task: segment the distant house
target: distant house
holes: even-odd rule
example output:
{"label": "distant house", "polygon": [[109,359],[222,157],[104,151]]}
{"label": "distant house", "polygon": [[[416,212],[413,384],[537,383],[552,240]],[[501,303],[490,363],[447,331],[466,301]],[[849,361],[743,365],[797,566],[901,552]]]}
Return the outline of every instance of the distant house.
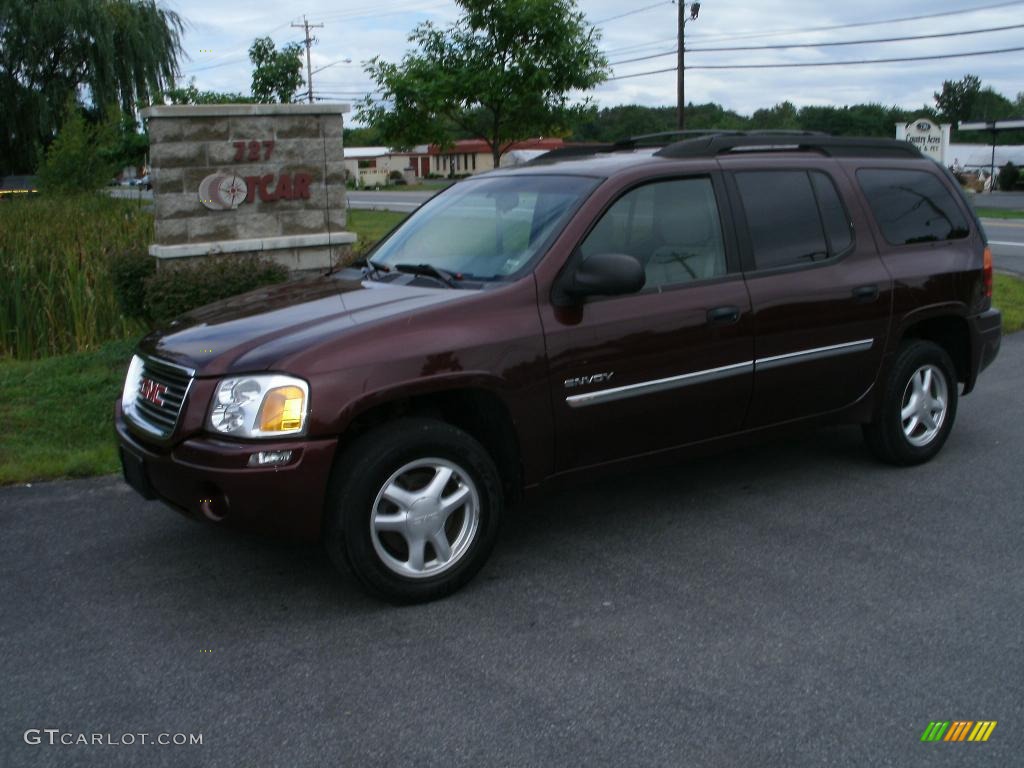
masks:
{"label": "distant house", "polygon": [[[415,157],[413,166],[421,177],[430,174],[442,176],[463,176],[494,169],[491,149],[488,143],[479,139],[457,140],[452,146],[442,148],[437,145],[431,145]],[[536,138],[514,142],[506,146],[500,162],[502,167],[520,164],[545,152],[563,147],[565,142],[560,138]]]}
{"label": "distant house", "polygon": [[385,185],[392,170],[404,171],[407,166],[405,158],[394,154],[389,148],[381,146],[373,147],[344,147],[344,164],[350,179],[358,179],[359,186],[368,186]]}
{"label": "distant house", "polygon": [[[494,169],[490,146],[481,139],[457,140],[453,145],[443,148],[437,145],[418,145],[406,151],[393,150],[386,147],[344,147],[344,162],[351,178],[358,178],[361,186],[385,185],[391,172],[398,171],[408,180],[415,178],[463,176]],[[501,158],[500,165],[504,167],[522,164],[548,151],[563,147],[565,142],[559,138],[535,138],[508,144]]]}

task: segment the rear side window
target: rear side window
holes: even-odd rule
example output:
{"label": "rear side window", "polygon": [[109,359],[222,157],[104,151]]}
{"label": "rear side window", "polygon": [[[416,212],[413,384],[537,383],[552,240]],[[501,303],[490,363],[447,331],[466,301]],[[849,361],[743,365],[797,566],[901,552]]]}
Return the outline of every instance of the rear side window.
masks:
{"label": "rear side window", "polygon": [[845,251],[853,243],[849,219],[832,181],[823,173],[792,170],[745,172],[735,174],[751,238],[755,264],[758,270],[812,263],[833,257]]}
{"label": "rear side window", "polygon": [[969,234],[969,226],[949,191],[935,175],[924,171],[879,169],[862,169],[857,172],[857,177],[885,239],[893,246],[964,238]]}

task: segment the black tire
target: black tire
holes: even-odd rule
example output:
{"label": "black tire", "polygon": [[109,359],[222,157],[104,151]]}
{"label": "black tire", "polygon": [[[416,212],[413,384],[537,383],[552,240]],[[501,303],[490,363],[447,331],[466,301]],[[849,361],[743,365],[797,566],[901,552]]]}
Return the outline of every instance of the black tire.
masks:
{"label": "black tire", "polygon": [[[405,603],[425,602],[447,596],[469,582],[485,563],[495,545],[503,508],[502,485],[498,470],[488,453],[472,436],[444,422],[425,418],[404,418],[374,429],[354,442],[334,466],[325,512],[324,537],[329,554],[337,567],[350,570],[371,593],[394,602]],[[443,532],[449,524],[441,513],[428,511],[411,523],[402,523],[406,532],[372,531],[377,502],[384,513],[403,514],[380,497],[390,480],[405,482],[418,472],[425,478],[436,470],[433,465],[413,469],[395,479],[398,470],[428,459],[436,459],[455,468],[450,484],[438,491],[439,503],[446,488],[454,488],[448,499],[469,488],[469,501],[450,515],[459,534],[451,540],[450,565],[444,564],[433,543],[424,544],[420,575],[408,576],[396,571],[402,556],[401,545],[406,547],[407,568],[414,565],[409,531],[419,525],[418,538],[423,538],[425,528],[439,521]],[[427,572],[432,564],[443,571],[431,575]]]}
{"label": "black tire", "polygon": [[[928,461],[941,450],[954,424],[958,404],[959,388],[954,365],[948,353],[936,343],[920,340],[909,340],[902,345],[893,363],[885,375],[882,383],[881,402],[875,421],[863,427],[866,443],[875,456],[886,462],[900,466],[910,466]],[[930,431],[922,420],[918,430],[921,434],[906,434],[901,412],[913,396],[913,377],[927,367],[934,375],[942,375],[945,392],[945,409],[941,423],[929,437]]]}

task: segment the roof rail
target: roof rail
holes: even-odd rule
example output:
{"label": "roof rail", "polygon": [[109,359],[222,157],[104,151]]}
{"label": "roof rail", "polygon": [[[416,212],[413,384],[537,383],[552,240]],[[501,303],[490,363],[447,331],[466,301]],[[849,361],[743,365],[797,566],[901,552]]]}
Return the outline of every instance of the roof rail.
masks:
{"label": "roof rail", "polygon": [[658,157],[672,158],[711,157],[721,154],[760,151],[816,151],[832,157],[922,157],[920,151],[911,144],[893,139],[858,137],[840,137],[816,132],[784,130],[718,133],[708,136],[675,142],[654,153]]}
{"label": "roof rail", "polygon": [[575,158],[614,151],[615,145],[610,143],[575,143],[551,150],[528,161],[525,165],[534,165],[553,160]]}

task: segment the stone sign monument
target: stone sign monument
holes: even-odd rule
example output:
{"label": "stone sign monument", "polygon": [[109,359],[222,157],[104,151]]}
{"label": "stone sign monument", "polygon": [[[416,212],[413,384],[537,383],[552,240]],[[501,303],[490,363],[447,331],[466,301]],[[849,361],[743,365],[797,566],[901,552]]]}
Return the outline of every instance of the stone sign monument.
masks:
{"label": "stone sign monument", "polygon": [[937,124],[926,118],[917,118],[905,124],[900,123],[896,124],[896,139],[906,141],[914,145],[925,155],[945,165],[950,141],[951,124]]}
{"label": "stone sign monument", "polygon": [[151,140],[150,163],[156,215],[156,237],[149,253],[162,262],[224,254],[249,255],[270,259],[297,271],[328,269],[344,256],[357,237],[346,229],[346,197],[342,137],[342,115],[349,110],[345,104],[233,104],[188,106],[154,106],[143,110]]}

